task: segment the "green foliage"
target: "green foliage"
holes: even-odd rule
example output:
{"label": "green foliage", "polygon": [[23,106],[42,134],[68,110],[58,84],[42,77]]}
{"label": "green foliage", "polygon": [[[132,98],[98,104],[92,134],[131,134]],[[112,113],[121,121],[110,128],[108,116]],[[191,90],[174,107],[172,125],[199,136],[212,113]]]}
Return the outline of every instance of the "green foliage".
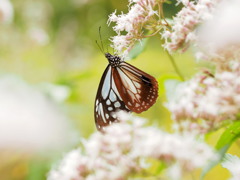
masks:
{"label": "green foliage", "polygon": [[141,42],[136,43],[129,53],[128,56],[130,59],[134,59],[140,54],[144,51],[144,50],[148,41],[148,38],[146,38],[140,41]]}
{"label": "green foliage", "polygon": [[179,79],[179,77],[175,75],[168,74],[161,76],[161,78],[159,80],[159,85],[160,87],[164,87],[165,88],[160,88],[160,93],[159,93],[160,95],[165,94],[166,94],[167,100],[169,100],[174,96],[176,89],[176,87],[182,82]]}
{"label": "green foliage", "polygon": [[202,174],[201,175],[202,180],[206,174],[214,167],[221,162],[227,151],[231,146],[233,142],[235,142],[240,136],[240,121],[235,121],[223,132],[218,141],[215,147],[219,156],[219,158],[213,161],[209,162],[209,163],[203,170]]}
{"label": "green foliage", "polygon": [[217,143],[216,148],[218,150],[220,150],[229,146],[230,148],[230,146],[234,141],[240,137],[240,121],[235,121],[234,123],[229,126],[221,136]]}

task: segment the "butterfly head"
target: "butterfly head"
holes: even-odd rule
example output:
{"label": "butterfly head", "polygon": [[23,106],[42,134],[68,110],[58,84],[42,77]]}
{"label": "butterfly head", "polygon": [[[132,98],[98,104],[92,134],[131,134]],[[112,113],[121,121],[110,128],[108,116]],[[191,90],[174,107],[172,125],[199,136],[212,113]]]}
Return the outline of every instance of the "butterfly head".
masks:
{"label": "butterfly head", "polygon": [[105,57],[108,59],[109,63],[112,67],[115,67],[120,66],[118,65],[122,62],[120,57],[115,55],[111,55],[110,53],[105,53]]}

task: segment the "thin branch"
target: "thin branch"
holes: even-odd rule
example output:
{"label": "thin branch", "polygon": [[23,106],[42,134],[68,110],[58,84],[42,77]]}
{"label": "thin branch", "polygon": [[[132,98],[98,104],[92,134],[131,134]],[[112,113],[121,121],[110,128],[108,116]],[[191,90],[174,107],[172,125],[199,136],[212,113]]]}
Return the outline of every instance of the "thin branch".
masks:
{"label": "thin branch", "polygon": [[162,20],[167,24],[165,25],[169,30],[169,27],[171,27],[165,18],[163,10],[163,3],[159,2],[158,3],[158,9],[160,17],[160,19],[164,19]]}
{"label": "thin branch", "polygon": [[172,65],[174,68],[176,72],[182,81],[184,81],[184,76],[183,76],[175,62],[175,61],[171,54],[167,51],[166,52],[167,54],[172,64]]}

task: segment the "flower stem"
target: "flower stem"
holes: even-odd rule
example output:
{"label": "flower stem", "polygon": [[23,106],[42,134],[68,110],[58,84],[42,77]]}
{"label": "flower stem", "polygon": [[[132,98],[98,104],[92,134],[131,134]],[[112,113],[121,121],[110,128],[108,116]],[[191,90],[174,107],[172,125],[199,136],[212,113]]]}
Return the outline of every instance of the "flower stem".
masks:
{"label": "flower stem", "polygon": [[172,66],[173,66],[175,71],[178,75],[183,82],[184,80],[184,78],[177,65],[176,64],[174,59],[171,54],[167,51],[166,52],[172,64]]}

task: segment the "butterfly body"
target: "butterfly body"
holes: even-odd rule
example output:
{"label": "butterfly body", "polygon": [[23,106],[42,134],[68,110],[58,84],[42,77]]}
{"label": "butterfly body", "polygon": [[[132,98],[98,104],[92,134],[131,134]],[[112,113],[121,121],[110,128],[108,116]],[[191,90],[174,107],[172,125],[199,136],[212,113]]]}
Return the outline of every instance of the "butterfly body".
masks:
{"label": "butterfly body", "polygon": [[98,130],[102,130],[106,126],[114,122],[120,121],[119,120],[115,112],[121,111],[141,113],[149,108],[155,103],[158,96],[158,85],[156,79],[150,75],[131,65],[123,61],[120,57],[116,55],[112,55],[109,53],[105,53],[105,57],[109,60],[109,64],[105,70],[101,79],[96,98],[95,103],[95,122]]}
{"label": "butterfly body", "polygon": [[109,63],[113,68],[118,66],[123,62],[120,57],[115,55],[111,55],[110,53],[105,53],[105,57],[108,59]]}

